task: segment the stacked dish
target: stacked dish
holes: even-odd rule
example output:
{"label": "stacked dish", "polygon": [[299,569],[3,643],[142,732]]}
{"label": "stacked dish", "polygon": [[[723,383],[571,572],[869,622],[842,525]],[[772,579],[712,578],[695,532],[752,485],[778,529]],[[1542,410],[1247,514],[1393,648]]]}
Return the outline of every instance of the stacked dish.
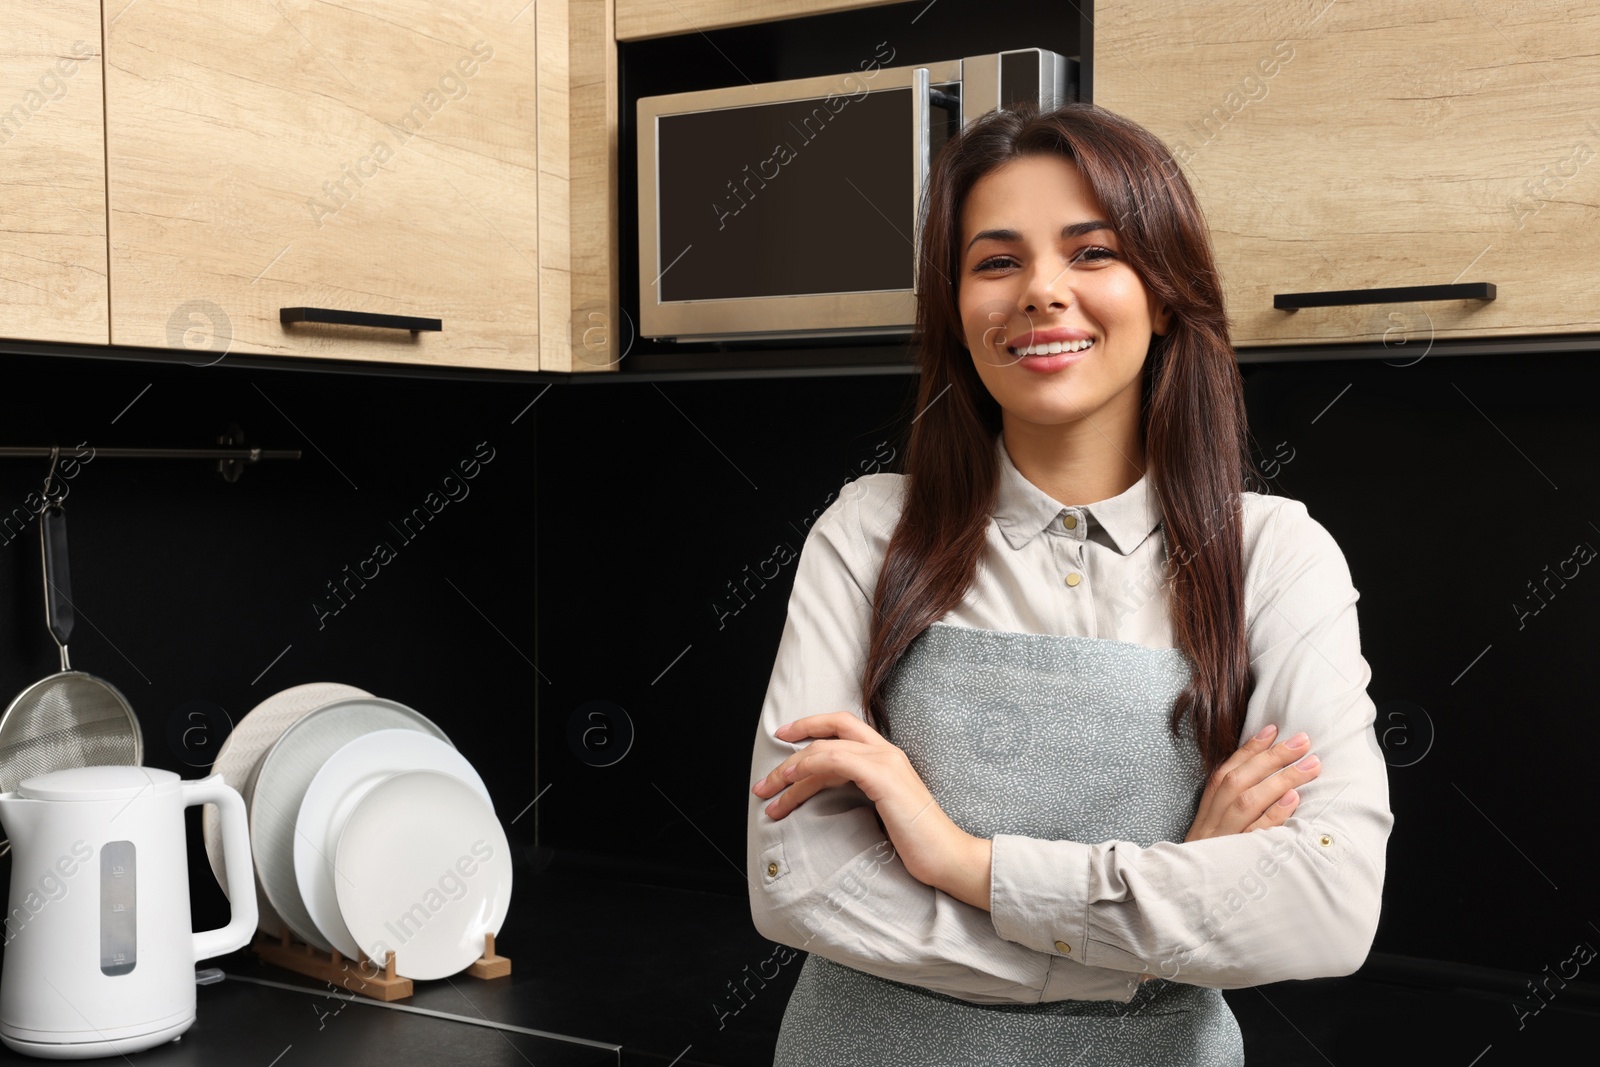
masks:
{"label": "stacked dish", "polygon": [[[286,929],[306,944],[355,959],[360,953],[381,964],[393,950],[397,975],[422,981],[458,973],[484,954],[486,936],[498,933],[508,910],[511,886],[510,848],[481,777],[435,724],[410,707],[338,683],[309,683],[272,695],[244,717],[225,742],[212,769],[242,793],[248,805],[261,930],[277,938]],[[223,870],[216,809],[208,805],[203,814],[204,836],[213,871],[225,893],[231,892]]]}

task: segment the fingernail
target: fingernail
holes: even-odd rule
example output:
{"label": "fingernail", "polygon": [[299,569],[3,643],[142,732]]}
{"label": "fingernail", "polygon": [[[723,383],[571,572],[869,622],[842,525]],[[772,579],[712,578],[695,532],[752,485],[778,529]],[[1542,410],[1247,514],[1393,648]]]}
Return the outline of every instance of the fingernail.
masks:
{"label": "fingernail", "polygon": [[1298,798],[1297,794],[1294,790],[1290,790],[1282,796],[1278,802],[1279,806],[1289,807],[1295,804]]}
{"label": "fingernail", "polygon": [[1291,739],[1286,742],[1287,747],[1291,749],[1296,749],[1305,747],[1308,743],[1308,734],[1301,732],[1294,735]]}
{"label": "fingernail", "polygon": [[1296,766],[1299,769],[1308,771],[1316,768],[1320,762],[1319,758],[1313,754],[1300,761]]}
{"label": "fingernail", "polygon": [[1277,729],[1275,725],[1269,723],[1255,736],[1255,740],[1265,740],[1271,736]]}

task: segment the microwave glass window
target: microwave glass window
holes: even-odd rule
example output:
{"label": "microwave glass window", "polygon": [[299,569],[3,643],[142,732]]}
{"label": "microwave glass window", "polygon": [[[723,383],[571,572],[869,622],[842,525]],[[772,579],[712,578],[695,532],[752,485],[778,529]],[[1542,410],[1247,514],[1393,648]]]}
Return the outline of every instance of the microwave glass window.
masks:
{"label": "microwave glass window", "polygon": [[663,302],[902,290],[913,285],[912,90],[904,88],[663,116],[657,118],[658,230],[656,300]]}

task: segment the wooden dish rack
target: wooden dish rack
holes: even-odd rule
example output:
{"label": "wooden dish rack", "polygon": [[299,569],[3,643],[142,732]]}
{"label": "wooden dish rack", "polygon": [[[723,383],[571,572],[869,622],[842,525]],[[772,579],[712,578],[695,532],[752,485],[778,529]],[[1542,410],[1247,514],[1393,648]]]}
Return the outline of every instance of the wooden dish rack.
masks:
{"label": "wooden dish rack", "polygon": [[[331,985],[385,1002],[409,997],[414,993],[413,980],[396,975],[394,951],[390,949],[381,969],[362,952],[354,961],[334,950],[330,953],[293,939],[287,927],[275,938],[259,929],[250,948],[265,962],[314,978],[325,980]],[[495,954],[494,934],[485,934],[484,954],[463,972],[474,978],[489,979],[510,975],[511,959]]]}

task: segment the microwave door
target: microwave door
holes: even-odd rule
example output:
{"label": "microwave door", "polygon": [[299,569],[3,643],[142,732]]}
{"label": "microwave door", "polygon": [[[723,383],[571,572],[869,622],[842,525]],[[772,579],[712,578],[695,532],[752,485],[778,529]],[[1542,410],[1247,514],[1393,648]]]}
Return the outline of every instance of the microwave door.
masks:
{"label": "microwave door", "polygon": [[646,98],[638,101],[641,334],[678,340],[909,333],[914,320],[917,227],[932,148],[932,100],[952,100],[934,87],[959,82],[961,64],[957,62]]}

